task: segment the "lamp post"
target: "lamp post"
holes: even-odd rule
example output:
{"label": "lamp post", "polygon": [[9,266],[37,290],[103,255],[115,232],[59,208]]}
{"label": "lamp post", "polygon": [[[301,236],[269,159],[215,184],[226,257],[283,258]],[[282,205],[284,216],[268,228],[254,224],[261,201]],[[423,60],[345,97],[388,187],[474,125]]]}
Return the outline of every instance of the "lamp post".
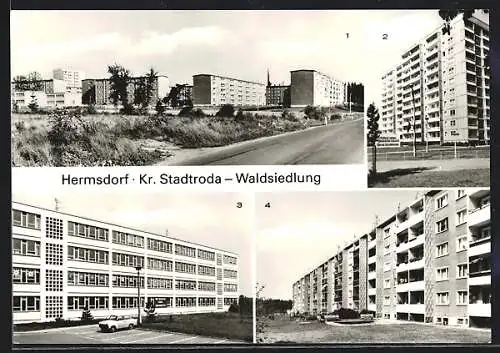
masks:
{"label": "lamp post", "polygon": [[137,307],[138,313],[137,324],[138,328],[141,324],[141,320],[140,295],[140,272],[142,268],[141,264],[137,266],[135,266],[135,268],[137,272]]}
{"label": "lamp post", "polygon": [[413,156],[415,159],[416,155],[416,130],[415,126],[416,122],[415,111],[415,102],[414,91],[414,87],[415,83],[411,84],[412,103],[413,111],[413,128]]}
{"label": "lamp post", "polygon": [[425,135],[426,147],[426,154],[428,151],[428,146],[429,130],[428,132],[429,128],[429,121],[428,123],[429,117],[427,116],[426,115],[425,120],[426,125],[425,123],[426,130],[425,133],[424,137]]}

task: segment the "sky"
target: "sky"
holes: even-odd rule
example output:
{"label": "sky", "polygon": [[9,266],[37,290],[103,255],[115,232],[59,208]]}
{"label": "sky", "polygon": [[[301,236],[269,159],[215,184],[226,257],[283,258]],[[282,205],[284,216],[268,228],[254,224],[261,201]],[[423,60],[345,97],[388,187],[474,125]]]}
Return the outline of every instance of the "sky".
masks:
{"label": "sky", "polygon": [[[87,78],[107,77],[106,66],[116,62],[131,70],[133,74],[144,74],[151,66],[169,78],[171,83],[192,83],[192,75],[200,73],[214,73],[265,83],[268,68],[272,82],[289,84],[291,70],[303,68],[319,70],[340,80],[365,83],[367,100],[377,100],[381,75],[396,64],[402,52],[412,43],[437,27],[441,22],[437,10],[373,11],[346,10],[282,11],[11,11],[11,53],[12,76],[38,70],[44,77],[50,77],[51,70],[59,67],[84,71]],[[383,34],[387,34],[387,40],[382,40]]]}
{"label": "sky", "polygon": [[[257,269],[256,275],[259,286],[263,285],[262,297],[269,298],[292,300],[292,284],[337,253],[338,245],[342,246],[348,241],[365,234],[374,228],[375,216],[379,216],[379,223],[384,221],[395,213],[399,202],[402,207],[416,199],[417,193],[424,191],[415,189],[385,190],[370,190],[347,192],[303,192],[261,193],[256,195],[256,257]],[[263,207],[268,201],[271,207]]]}
{"label": "sky", "polygon": [[12,200],[50,209],[55,209],[55,196],[59,201],[60,211],[159,234],[165,234],[167,229],[170,236],[184,240],[233,252],[239,254],[239,264],[240,276],[239,289],[241,294],[251,297],[253,292],[253,232],[253,210],[249,208],[236,208],[236,202],[248,204],[246,195],[235,193],[164,193],[128,190],[123,191],[100,188],[74,188],[70,190],[40,188],[38,183],[16,183],[14,179]]}

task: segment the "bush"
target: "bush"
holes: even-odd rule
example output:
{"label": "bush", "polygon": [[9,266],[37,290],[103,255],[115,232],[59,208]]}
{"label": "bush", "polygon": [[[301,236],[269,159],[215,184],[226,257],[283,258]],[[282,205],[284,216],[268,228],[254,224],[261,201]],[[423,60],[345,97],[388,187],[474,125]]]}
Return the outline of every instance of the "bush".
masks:
{"label": "bush", "polygon": [[94,319],[88,307],[85,307],[82,313],[81,320],[84,321],[90,321],[94,320]]}
{"label": "bush", "polygon": [[352,309],[346,308],[342,308],[333,312],[334,315],[339,315],[339,317],[341,320],[346,319],[356,319],[360,317],[360,314],[356,311]]}
{"label": "bush", "polygon": [[183,107],[178,114],[178,116],[191,116],[192,114],[193,108],[188,106],[184,107]]}
{"label": "bush", "polygon": [[238,304],[234,303],[232,303],[228,309],[228,312],[237,313],[240,311]]}
{"label": "bush", "polygon": [[226,104],[222,106],[216,114],[217,117],[233,117],[234,115],[235,110],[233,105],[229,104]]}

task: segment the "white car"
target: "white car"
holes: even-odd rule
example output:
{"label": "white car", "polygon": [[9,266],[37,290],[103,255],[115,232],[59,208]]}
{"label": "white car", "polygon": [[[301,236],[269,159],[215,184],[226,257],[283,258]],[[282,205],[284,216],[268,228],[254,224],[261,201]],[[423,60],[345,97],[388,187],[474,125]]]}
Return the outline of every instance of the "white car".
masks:
{"label": "white car", "polygon": [[109,315],[104,321],[100,321],[99,324],[101,331],[107,331],[114,332],[121,329],[127,329],[125,328],[131,329],[136,326],[137,320],[130,316],[118,315]]}

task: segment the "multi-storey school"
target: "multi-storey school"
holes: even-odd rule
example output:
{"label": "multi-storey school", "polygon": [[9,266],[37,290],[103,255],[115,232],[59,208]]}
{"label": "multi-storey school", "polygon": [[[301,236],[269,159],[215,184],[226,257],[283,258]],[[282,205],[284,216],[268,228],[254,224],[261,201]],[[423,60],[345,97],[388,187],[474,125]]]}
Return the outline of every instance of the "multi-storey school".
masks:
{"label": "multi-storey school", "polygon": [[298,313],[331,312],[339,308],[366,309],[376,313],[377,317],[396,320],[406,320],[447,325],[490,327],[491,309],[491,264],[490,191],[483,189],[465,189],[459,190],[436,190],[427,192],[407,206],[399,209],[393,216],[378,224],[369,232],[339,250],[335,255],[293,284],[293,312]]}
{"label": "multi-storey school", "polygon": [[489,52],[489,17],[476,13],[469,19],[464,19],[462,13],[450,23],[451,27],[450,34],[443,34],[440,27],[404,52],[398,65],[384,74],[382,78],[382,104],[379,125],[383,136],[394,137],[403,143],[423,142],[434,143],[490,143],[490,71],[485,60]]}
{"label": "multi-storey school", "polygon": [[190,313],[226,311],[233,302],[238,301],[238,284],[239,278],[238,255],[230,252],[188,242],[162,235],[150,233],[100,221],[14,202],[12,207],[13,313],[13,323],[42,322],[58,318],[77,319],[81,317],[83,309],[87,307],[95,318],[104,317],[112,313],[133,315],[137,313],[137,271],[135,267],[139,265],[141,306],[154,301],[157,313]]}

